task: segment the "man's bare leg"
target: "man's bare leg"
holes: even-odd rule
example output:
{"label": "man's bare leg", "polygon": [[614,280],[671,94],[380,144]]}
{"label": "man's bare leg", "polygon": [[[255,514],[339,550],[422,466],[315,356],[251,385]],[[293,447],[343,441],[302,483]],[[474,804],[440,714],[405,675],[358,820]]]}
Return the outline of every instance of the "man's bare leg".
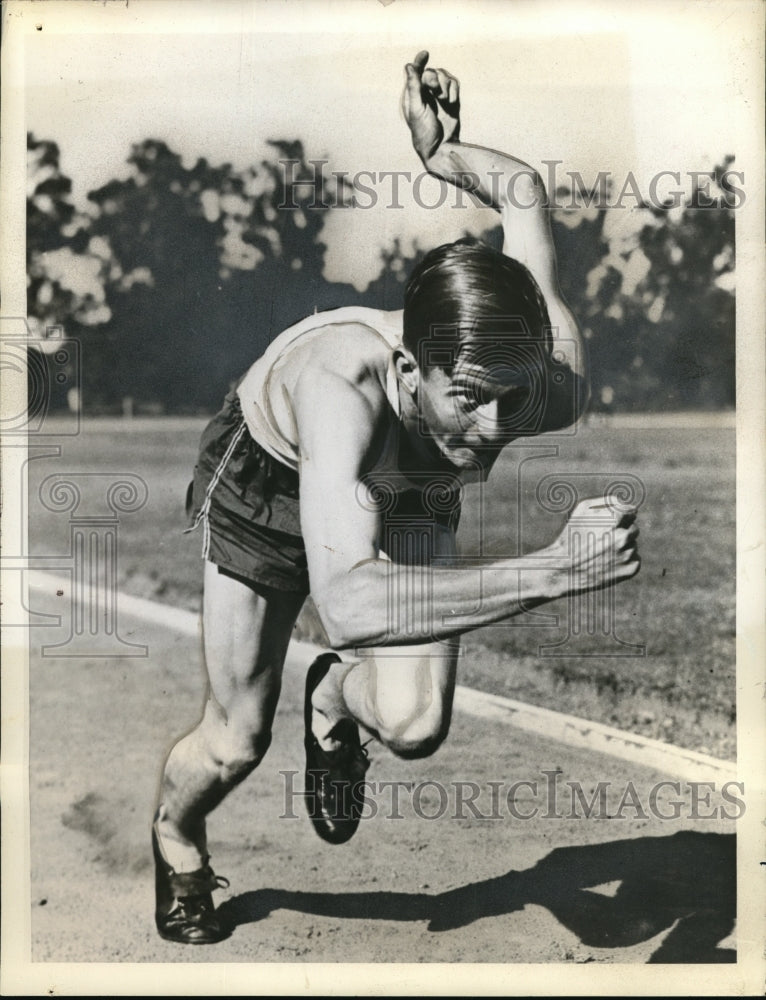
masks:
{"label": "man's bare leg", "polygon": [[[334,664],[312,695],[312,730],[325,751],[335,749],[332,729],[342,718],[353,718],[399,756],[412,758],[431,755],[444,739],[449,728],[459,650],[459,638],[417,646],[387,647],[344,654],[344,662]],[[456,547],[454,532],[439,528],[433,537],[433,559],[454,559]]]}
{"label": "man's bare leg", "polygon": [[364,651],[362,656],[334,664],[314,692],[312,703],[314,709],[312,728],[322,747],[327,750],[334,749],[333,728],[342,718],[353,718],[395,753],[406,758],[424,757],[434,752],[446,736],[449,728],[459,650],[458,640],[412,647],[389,647],[375,651]]}
{"label": "man's bare leg", "polygon": [[206,854],[205,816],[259,764],[271,741],[271,728],[280,690],[283,664],[294,623],[303,601],[302,596],[248,584],[219,570],[215,565],[206,562],[203,617],[205,658],[209,680],[209,696],[199,725],[175,744],[167,759],[162,780],[156,829],[168,864],[180,873],[197,870]]}

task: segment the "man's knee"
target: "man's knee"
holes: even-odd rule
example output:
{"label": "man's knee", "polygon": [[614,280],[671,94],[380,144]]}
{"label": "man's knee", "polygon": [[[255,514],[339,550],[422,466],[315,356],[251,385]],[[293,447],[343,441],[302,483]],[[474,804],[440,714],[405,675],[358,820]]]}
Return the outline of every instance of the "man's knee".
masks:
{"label": "man's knee", "polygon": [[421,759],[432,755],[439,747],[446,737],[448,728],[445,724],[435,725],[424,724],[419,720],[402,731],[381,732],[380,736],[383,743],[397,756],[403,759]]}
{"label": "man's knee", "polygon": [[445,739],[449,728],[450,718],[449,704],[444,699],[429,692],[427,698],[418,692],[408,700],[403,695],[386,703],[378,699],[376,706],[377,733],[380,739],[394,754],[405,759],[415,759],[427,757],[434,753]]}
{"label": "man's knee", "polygon": [[218,764],[221,772],[221,776],[225,783],[237,783],[247,777],[259,764],[265,755],[271,743],[271,732],[260,732],[253,734],[232,734],[230,738],[223,740],[220,747]]}
{"label": "man's knee", "polygon": [[252,720],[238,713],[233,713],[227,718],[223,712],[216,711],[207,715],[208,742],[221,778],[227,784],[235,784],[247,777],[260,763],[270,746],[272,737],[270,728],[266,727],[259,721]]}

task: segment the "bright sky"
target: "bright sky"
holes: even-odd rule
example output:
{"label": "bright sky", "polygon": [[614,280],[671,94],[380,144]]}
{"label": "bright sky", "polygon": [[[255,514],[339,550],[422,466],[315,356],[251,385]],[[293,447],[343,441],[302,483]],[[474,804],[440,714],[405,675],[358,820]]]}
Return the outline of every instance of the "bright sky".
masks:
{"label": "bright sky", "polygon": [[[539,0],[438,2],[415,0],[328,2],[261,0],[209,3],[196,0],[134,0],[104,3],[48,0],[44,3],[10,3],[24,23],[27,127],[39,138],[52,138],[61,146],[63,171],[72,178],[76,200],[83,205],[87,191],[125,173],[131,144],[148,137],[161,138],[191,162],[198,156],[243,167],[260,159],[268,138],[301,138],[310,157],[328,157],[331,169],[348,171],[420,171],[399,110],[404,65],[421,46],[462,80],[462,139],[509,151],[532,163],[563,161],[558,171],[580,170],[586,182],[600,171],[611,172],[618,189],[631,170],[643,191],[658,170],[704,170],[741,148],[739,136],[748,125],[745,102],[759,40],[752,38],[754,5],[736,0],[720,2],[615,4]],[[363,285],[379,270],[379,249],[397,236],[429,246],[495,221],[489,212],[419,208],[408,185],[402,185],[404,209],[389,209],[391,180],[377,179],[378,207],[334,212],[325,231],[329,245],[327,277]],[[439,196],[439,184],[428,178],[420,190],[421,200],[433,203]],[[630,228],[630,212],[622,211],[612,226]]]}

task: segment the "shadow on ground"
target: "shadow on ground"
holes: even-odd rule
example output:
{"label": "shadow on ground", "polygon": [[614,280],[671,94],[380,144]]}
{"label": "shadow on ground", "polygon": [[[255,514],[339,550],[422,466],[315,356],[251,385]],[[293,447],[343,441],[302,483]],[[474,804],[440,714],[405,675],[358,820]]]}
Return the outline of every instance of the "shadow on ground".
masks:
{"label": "shadow on ground", "polygon": [[[427,921],[429,931],[438,932],[463,927],[483,917],[503,915],[533,904],[545,906],[564,927],[576,934],[584,945],[601,948],[622,948],[638,944],[672,927],[649,961],[653,963],[716,963],[736,961],[736,951],[716,946],[733,931],[736,912],[736,844],[734,835],[683,831],[670,836],[629,839],[604,844],[557,848],[530,869],[517,871],[436,894],[392,892],[312,893],[267,888],[242,894],[222,904],[221,913],[236,926],[256,921],[279,909],[344,919],[407,921]],[[619,882],[613,895],[592,890],[596,887]]]}

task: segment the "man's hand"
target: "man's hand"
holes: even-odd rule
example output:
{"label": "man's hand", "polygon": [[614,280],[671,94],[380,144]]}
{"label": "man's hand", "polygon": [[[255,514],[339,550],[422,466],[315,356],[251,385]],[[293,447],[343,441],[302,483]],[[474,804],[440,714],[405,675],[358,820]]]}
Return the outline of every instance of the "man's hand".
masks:
{"label": "man's hand", "polygon": [[405,68],[407,77],[402,102],[404,116],[411,133],[413,145],[424,164],[436,153],[443,143],[459,140],[459,84],[456,78],[443,69],[425,68],[430,54],[423,49]]}
{"label": "man's hand", "polygon": [[576,505],[563,532],[544,554],[556,556],[562,596],[601,589],[633,577],[641,567],[637,549],[638,528],[635,523],[636,509],[621,502],[617,497],[583,500]]}

